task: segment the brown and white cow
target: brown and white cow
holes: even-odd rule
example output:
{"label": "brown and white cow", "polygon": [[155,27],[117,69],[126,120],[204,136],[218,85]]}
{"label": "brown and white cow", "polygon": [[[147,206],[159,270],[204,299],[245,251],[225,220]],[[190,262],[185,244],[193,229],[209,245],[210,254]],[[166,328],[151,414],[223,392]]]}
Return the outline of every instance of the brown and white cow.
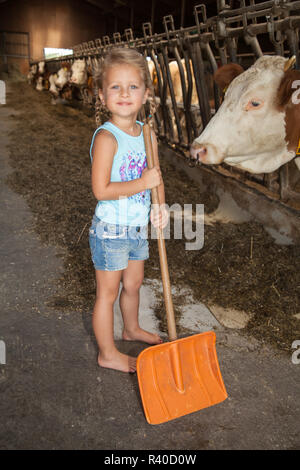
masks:
{"label": "brown and white cow", "polygon": [[36,86],[35,86],[37,91],[42,91],[46,89],[48,89],[48,82],[47,82],[49,75],[50,74],[46,72],[46,66],[45,61],[39,61],[38,64],[38,69],[36,79]]}
{"label": "brown and white cow", "polygon": [[[177,61],[170,61],[169,66],[174,92],[175,98],[177,104],[183,104],[183,96],[181,82],[180,73]],[[192,90],[191,103],[193,105],[198,105],[198,98],[196,89],[195,78],[192,72]],[[186,90],[188,86],[187,74],[185,61],[183,58],[181,61],[183,68],[185,80]],[[168,87],[167,97],[170,97],[170,92]],[[192,71],[192,65],[190,60],[190,67]]]}
{"label": "brown and white cow", "polygon": [[72,65],[71,70],[71,77],[69,82],[72,87],[72,95],[74,99],[83,100],[85,105],[92,105],[94,101],[94,87],[93,78],[92,67],[91,63],[87,62],[83,59],[76,59]]}
{"label": "brown and white cow", "polygon": [[38,63],[38,70],[36,80],[36,85],[35,87],[37,91],[42,91],[46,90],[48,91],[50,86],[49,79],[49,78],[51,74],[50,70],[48,70],[48,66],[46,62],[45,61],[41,61],[39,62]]}
{"label": "brown and white cow", "polygon": [[[177,61],[174,60],[168,63],[174,93],[175,101],[177,105],[177,111],[182,132],[183,140],[188,144],[188,136],[186,126],[187,126],[182,87],[181,78],[179,68]],[[195,79],[193,72],[192,60],[189,61],[192,81],[191,85],[192,89],[191,96],[191,109],[195,123],[198,129],[202,128],[202,119],[199,107],[199,103]],[[179,138],[177,128],[175,117],[173,110],[173,105],[171,99],[170,87],[168,81],[167,82],[166,104],[167,104],[169,111],[169,118],[171,122],[175,140]],[[215,112],[214,108],[213,89],[213,83],[211,74],[206,73],[206,84],[208,89],[209,99],[209,105],[211,109],[211,113]],[[186,89],[186,93],[188,90],[188,81],[185,58],[180,60],[183,68]],[[156,80],[157,82],[156,73],[155,75]],[[158,86],[156,92],[158,93]]]}
{"label": "brown and white cow", "polygon": [[36,85],[37,71],[37,64],[33,64],[32,66],[31,64],[27,77],[28,84],[32,84],[30,85],[34,86]]}
{"label": "brown and white cow", "polygon": [[[227,88],[222,105],[199,137],[195,139],[190,149],[192,157],[205,164],[219,164],[224,162],[252,173],[271,173],[295,157],[300,135],[300,71],[294,70],[285,70],[288,60],[280,56],[266,56],[260,58],[246,71],[236,64],[223,65],[215,74],[216,81],[223,88]],[[300,170],[300,157],[294,160]]]}

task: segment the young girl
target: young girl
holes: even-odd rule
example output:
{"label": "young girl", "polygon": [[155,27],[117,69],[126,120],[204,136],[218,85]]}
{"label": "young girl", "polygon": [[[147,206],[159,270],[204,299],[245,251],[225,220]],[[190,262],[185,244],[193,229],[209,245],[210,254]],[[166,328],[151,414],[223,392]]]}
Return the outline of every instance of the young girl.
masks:
{"label": "young girl", "polygon": [[113,307],[118,295],[121,281],[120,306],[124,324],[122,339],[132,341],[141,341],[151,344],[157,344],[161,342],[160,336],[143,330],[138,323],[139,292],[144,276],[144,261],[149,257],[147,236],[150,207],[150,189],[158,187],[161,209],[154,215],[151,211],[151,221],[155,227],[165,227],[169,217],[163,207],[165,202],[164,187],[160,171],[155,132],[151,133],[155,165],[154,169],[147,169],[147,164],[141,122],[137,121],[137,115],[142,106],[151,96],[151,85],[145,58],[134,49],[122,48],[113,48],[106,56],[95,78],[101,102],[110,112],[110,119],[96,130],[92,139],[90,152],[92,161],[92,190],[98,201],[90,230],[89,239],[92,257],[96,273],[96,300],[93,313],[93,328],[99,348],[98,362],[100,366],[127,372],[136,372],[136,358],[123,354],[117,350],[114,342],[113,319]]}

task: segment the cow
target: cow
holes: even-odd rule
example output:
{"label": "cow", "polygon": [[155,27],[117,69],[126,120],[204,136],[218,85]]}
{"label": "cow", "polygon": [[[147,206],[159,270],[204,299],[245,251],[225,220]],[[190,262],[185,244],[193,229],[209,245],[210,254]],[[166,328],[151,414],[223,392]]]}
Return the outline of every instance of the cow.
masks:
{"label": "cow", "polygon": [[36,83],[36,90],[39,91],[43,91],[44,89],[43,81],[43,76],[38,76]]}
{"label": "cow", "polygon": [[45,61],[39,61],[37,67],[38,68],[36,78],[36,84],[35,86],[36,90],[41,91],[45,90],[43,89],[48,89],[49,85],[48,84],[48,79],[49,73],[48,73],[46,78],[46,66]]}
{"label": "cow", "polygon": [[47,65],[45,61],[42,61],[38,62],[38,70],[36,78],[36,90],[38,91],[49,90],[49,86],[50,86],[49,82],[49,78],[51,74],[51,73],[48,69]]}
{"label": "cow", "polygon": [[86,84],[88,79],[87,70],[86,64],[84,59],[76,59],[72,65],[71,68],[71,74],[70,83],[80,87]]}
{"label": "cow", "polygon": [[45,61],[41,61],[39,62],[38,63],[38,72],[41,76],[42,75],[45,73]]}
{"label": "cow", "polygon": [[[179,69],[177,61],[174,60],[169,62],[168,66],[169,66],[170,73],[174,92],[175,98],[177,104],[183,104],[183,98],[181,82]],[[150,58],[147,58],[147,62],[150,76],[156,96],[159,96],[157,73],[154,63]],[[198,99],[196,90],[195,79],[192,73],[192,90],[191,105],[198,105]],[[188,86],[187,74],[186,70],[185,59],[181,59],[181,61],[183,68],[185,79],[186,89]],[[167,100],[170,100],[170,89],[168,85],[167,90]],[[192,66],[190,60],[190,66]]]}
{"label": "cow", "polygon": [[[177,61],[171,61],[169,64],[169,68],[171,76],[172,82],[175,98],[177,104],[183,104],[183,96],[181,82],[180,73]],[[192,88],[191,105],[198,105],[198,98],[196,88],[194,74],[193,76],[191,61],[190,62],[191,71],[192,79]],[[185,80],[186,89],[187,91],[188,83],[187,74],[185,61],[183,58],[181,61],[183,68]],[[170,97],[170,91],[168,87],[167,97]]]}
{"label": "cow", "polygon": [[[177,61],[170,61],[168,65],[170,72],[175,101],[177,105],[177,111],[182,132],[183,139],[187,144],[188,140],[188,136],[186,126],[186,118],[182,87],[181,78],[179,68]],[[202,124],[202,119],[199,107],[199,103],[195,79],[191,59],[189,62],[191,73],[192,82],[191,83],[192,90],[190,103],[194,121],[197,128],[201,130]],[[166,97],[166,102],[168,109],[169,118],[172,124],[173,134],[175,139],[179,139],[177,127],[174,112],[172,111],[173,107],[169,83],[168,82]],[[206,83],[208,87],[209,105],[212,113],[214,113],[214,107],[212,79],[210,74],[206,74]],[[183,68],[186,90],[186,94],[188,91],[188,81],[185,58],[180,60]]]}
{"label": "cow", "polygon": [[92,64],[87,64],[84,59],[76,59],[72,65],[71,70],[71,77],[69,81],[72,87],[72,94],[75,99],[83,100],[83,103],[88,106],[93,105],[95,100],[93,75],[92,68]]}
{"label": "cow", "polygon": [[153,84],[154,84],[155,79],[156,75],[156,71],[154,62],[153,61],[150,57],[147,57],[147,63],[150,77]]}
{"label": "cow", "polygon": [[[289,69],[290,60],[280,56],[272,56],[266,55],[261,57],[246,71],[236,64],[228,64],[223,66],[215,72],[215,80],[225,92],[223,103],[199,137],[195,139],[190,148],[191,157],[204,164],[219,164],[224,163],[252,173],[270,173],[295,158],[300,136],[300,99],[299,99],[300,71]],[[300,170],[300,158],[296,158],[295,162]]]}
{"label": "cow", "polygon": [[49,91],[51,95],[52,99],[51,102],[52,104],[56,104],[56,101],[59,96],[59,90],[56,85],[57,78],[57,74],[51,74],[49,77]]}
{"label": "cow", "polygon": [[71,87],[69,83],[70,75],[70,69],[71,65],[67,62],[63,62],[58,70],[54,73],[49,74],[48,80],[49,84],[48,89],[52,97],[51,102],[52,104],[56,104],[57,102],[62,100],[62,102],[71,100],[72,96],[72,92]]}
{"label": "cow", "polygon": [[64,87],[68,82],[70,78],[70,64],[62,64],[61,68],[57,71],[57,77],[55,81],[56,86],[57,86],[61,91]]}
{"label": "cow", "polygon": [[30,69],[28,73],[27,78],[28,84],[35,86],[37,75],[37,64],[34,64],[30,66]]}

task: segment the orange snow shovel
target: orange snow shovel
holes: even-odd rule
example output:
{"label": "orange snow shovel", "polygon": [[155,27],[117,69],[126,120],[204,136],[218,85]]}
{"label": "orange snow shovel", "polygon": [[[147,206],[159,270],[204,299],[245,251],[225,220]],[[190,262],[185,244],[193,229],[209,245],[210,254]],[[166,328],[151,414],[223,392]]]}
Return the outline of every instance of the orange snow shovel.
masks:
{"label": "orange snow shovel", "polygon": [[[219,367],[215,345],[216,336],[214,332],[210,331],[181,339],[177,339],[176,329],[165,245],[162,229],[158,229],[157,233],[161,271],[166,309],[168,333],[170,342],[152,346],[142,351],[137,358],[137,373],[141,397],[147,422],[151,424],[159,424],[219,403],[226,399],[227,395]],[[143,129],[148,168],[153,168],[153,155],[149,123],[146,120]],[[157,187],[152,192],[152,203],[159,204]]]}

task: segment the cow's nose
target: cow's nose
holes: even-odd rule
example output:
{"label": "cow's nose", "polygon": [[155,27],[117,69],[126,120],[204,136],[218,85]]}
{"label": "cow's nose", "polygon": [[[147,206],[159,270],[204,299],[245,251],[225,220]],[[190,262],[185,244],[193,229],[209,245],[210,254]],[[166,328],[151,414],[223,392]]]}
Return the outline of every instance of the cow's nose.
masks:
{"label": "cow's nose", "polygon": [[207,154],[207,147],[204,145],[196,143],[193,143],[190,148],[190,153],[192,158],[198,161],[204,161]]}
{"label": "cow's nose", "polygon": [[199,162],[206,164],[219,164],[223,161],[225,157],[225,153],[224,153],[217,147],[214,144],[205,142],[201,143],[194,141],[190,148],[191,157]]}

